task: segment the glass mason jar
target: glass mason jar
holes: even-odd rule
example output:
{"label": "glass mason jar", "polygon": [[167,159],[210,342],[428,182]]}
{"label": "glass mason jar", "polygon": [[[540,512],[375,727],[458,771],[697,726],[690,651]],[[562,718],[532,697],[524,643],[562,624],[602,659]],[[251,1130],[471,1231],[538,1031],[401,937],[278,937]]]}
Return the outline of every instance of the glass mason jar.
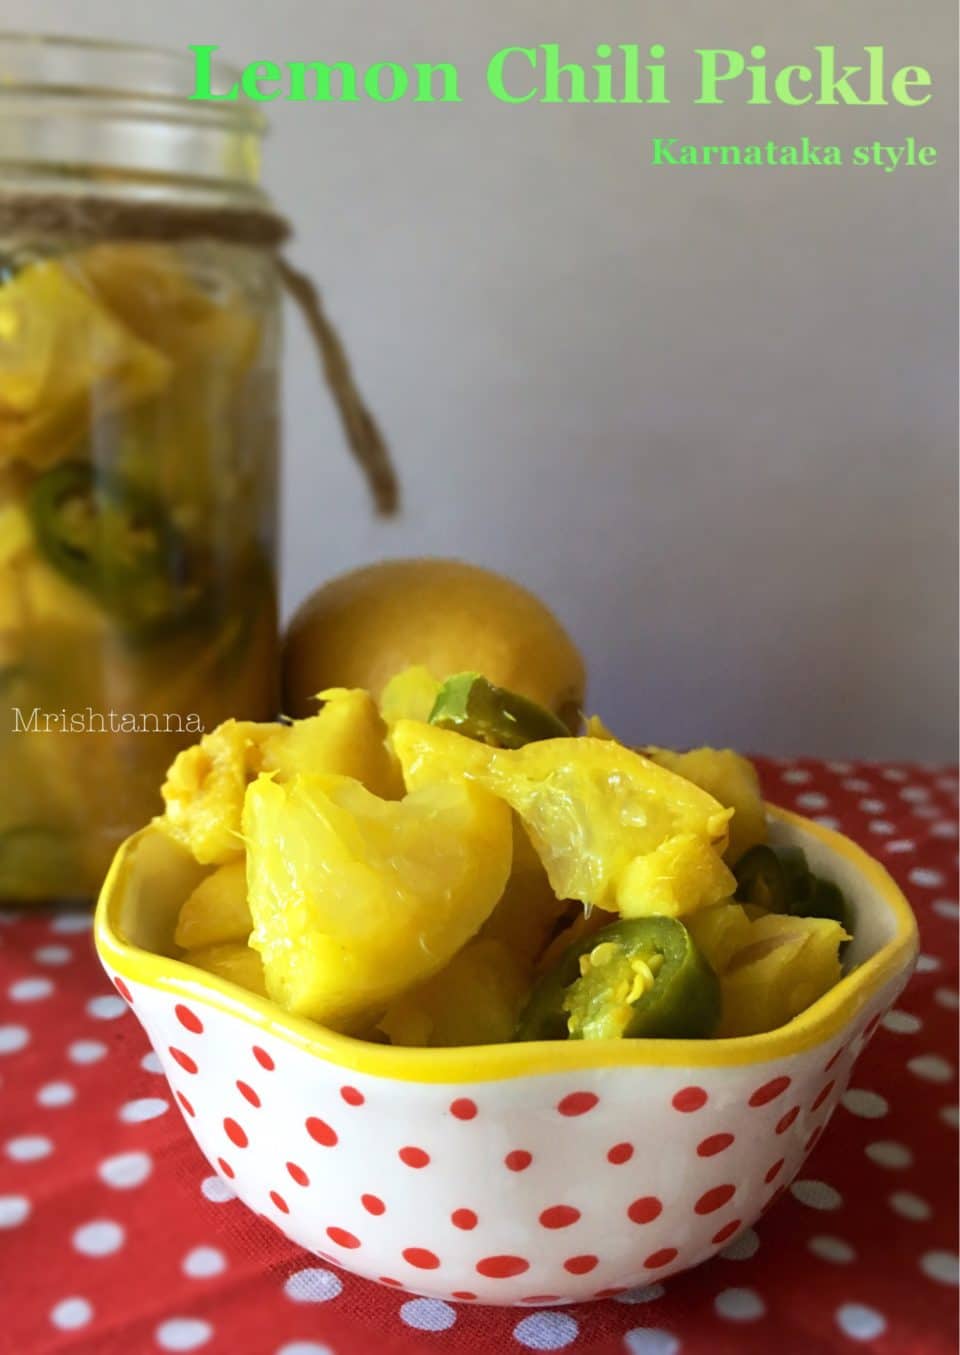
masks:
{"label": "glass mason jar", "polygon": [[[168,211],[196,211],[208,218],[269,207],[258,183],[261,119],[249,104],[187,102],[192,76],[190,55],[58,39],[0,36],[0,608],[0,905],[94,897],[117,844],[160,809],[159,784],[176,751],[224,718],[273,719],[278,709],[276,609],[278,276],[272,251],[209,236],[167,238],[151,226]],[[115,209],[138,229],[88,232],[71,208],[83,202]]]}

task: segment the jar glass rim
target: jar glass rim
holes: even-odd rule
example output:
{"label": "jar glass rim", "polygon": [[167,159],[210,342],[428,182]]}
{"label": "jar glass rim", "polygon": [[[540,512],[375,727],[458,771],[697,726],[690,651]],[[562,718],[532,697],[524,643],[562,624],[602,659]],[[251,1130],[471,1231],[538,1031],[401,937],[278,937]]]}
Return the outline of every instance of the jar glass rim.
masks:
{"label": "jar glass rim", "polygon": [[[229,126],[232,130],[264,136],[268,122],[257,107],[246,100],[210,101],[189,99],[194,85],[195,58],[189,49],[63,34],[0,30],[0,110],[6,101],[32,97],[121,101],[143,117]],[[240,69],[214,55],[210,63],[214,89],[231,88],[240,77]]]}
{"label": "jar glass rim", "polygon": [[[190,98],[195,86],[195,55],[189,48],[177,49],[69,35],[0,31],[0,181],[6,194],[24,191],[28,183],[35,191],[121,193],[138,181],[148,193],[189,192],[222,195],[257,204],[264,196],[259,188],[261,144],[268,125],[258,105],[242,97],[216,100]],[[215,55],[209,66],[214,91],[233,90],[239,73]]]}

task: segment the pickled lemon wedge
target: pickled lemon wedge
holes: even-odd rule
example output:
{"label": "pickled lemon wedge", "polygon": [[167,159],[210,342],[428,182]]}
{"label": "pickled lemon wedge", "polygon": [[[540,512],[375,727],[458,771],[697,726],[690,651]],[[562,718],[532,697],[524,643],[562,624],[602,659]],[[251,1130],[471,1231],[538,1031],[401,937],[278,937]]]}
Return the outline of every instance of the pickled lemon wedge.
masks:
{"label": "pickled lemon wedge", "polygon": [[502,893],[511,869],[512,821],[506,805],[485,790],[462,782],[429,786],[398,801],[381,800],[353,779],[332,775],[298,775],[285,782],[261,774],[246,791],[242,827],[247,850],[248,902],[254,925],[249,944],[261,954],[268,994],[283,1007],[342,1031],[358,1030],[378,1018],[395,997],[438,972],[483,925]]}
{"label": "pickled lemon wedge", "polygon": [[409,788],[464,778],[491,792],[515,810],[523,822],[558,899],[574,899],[631,917],[649,914],[683,915],[729,896],[736,882],[722,860],[732,812],[691,782],[612,741],[588,737],[545,740],[513,750],[491,748],[455,733],[414,721],[400,721],[393,730],[393,745]]}
{"label": "pickled lemon wedge", "polygon": [[241,815],[247,784],[260,772],[273,773],[282,781],[304,772],[332,773],[356,778],[373,791],[384,796],[401,795],[403,787],[385,742],[387,729],[370,695],[360,690],[334,689],[318,694],[325,704],[315,716],[284,725],[228,720],[175,757],[161,791],[166,813],[156,821],[161,828],[190,850],[200,864],[225,864],[242,859]]}

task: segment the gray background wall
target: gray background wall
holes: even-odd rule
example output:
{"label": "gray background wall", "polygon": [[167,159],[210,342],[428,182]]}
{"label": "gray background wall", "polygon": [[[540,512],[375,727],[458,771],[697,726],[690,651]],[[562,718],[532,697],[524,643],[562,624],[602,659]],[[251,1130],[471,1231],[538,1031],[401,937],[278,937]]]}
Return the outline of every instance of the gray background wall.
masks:
{"label": "gray background wall", "polygon": [[[285,596],[288,609],[322,577],[378,555],[455,553],[511,573],[550,600],[589,655],[593,704],[624,736],[668,742],[721,741],[768,752],[942,760],[955,756],[955,133],[954,6],[947,0],[803,0],[797,5],[530,0],[469,5],[442,0],[275,0],[259,5],[203,0],[120,6],[116,0],[3,0],[3,26],[167,43],[214,42],[233,60],[457,61],[463,74],[462,105],[273,105],[265,175],[277,203],[298,225],[297,259],[320,278],[403,470],[406,510],[396,523],[373,522],[296,317],[288,326]],[[695,46],[744,47],[759,41],[784,65],[820,42],[836,43],[852,62],[864,43],[884,43],[894,65],[918,62],[934,69],[935,98],[923,109],[696,108],[680,71]],[[501,46],[559,41],[569,59],[590,61],[596,42],[665,42],[674,74],[670,108],[500,106],[482,88],[486,59]],[[821,142],[901,141],[911,134],[941,150],[936,169],[672,169],[648,164],[652,135],[711,142],[794,140],[804,133]]]}

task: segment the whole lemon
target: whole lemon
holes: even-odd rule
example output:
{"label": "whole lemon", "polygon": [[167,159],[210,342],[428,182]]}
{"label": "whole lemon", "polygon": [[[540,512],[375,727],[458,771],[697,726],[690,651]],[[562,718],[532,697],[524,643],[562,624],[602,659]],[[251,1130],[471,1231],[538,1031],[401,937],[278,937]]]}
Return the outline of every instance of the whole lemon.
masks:
{"label": "whole lemon", "polygon": [[487,569],[458,560],[439,558],[414,558],[379,562],[336,577],[308,595],[288,626],[283,649],[284,710],[294,717],[316,712],[315,694],[333,686],[363,687],[377,697],[391,677],[406,667],[423,664],[438,680],[466,669],[481,672],[494,683],[518,692],[557,712],[573,729],[583,704],[586,680],[584,661],[567,632],[545,604],[523,587]]}

